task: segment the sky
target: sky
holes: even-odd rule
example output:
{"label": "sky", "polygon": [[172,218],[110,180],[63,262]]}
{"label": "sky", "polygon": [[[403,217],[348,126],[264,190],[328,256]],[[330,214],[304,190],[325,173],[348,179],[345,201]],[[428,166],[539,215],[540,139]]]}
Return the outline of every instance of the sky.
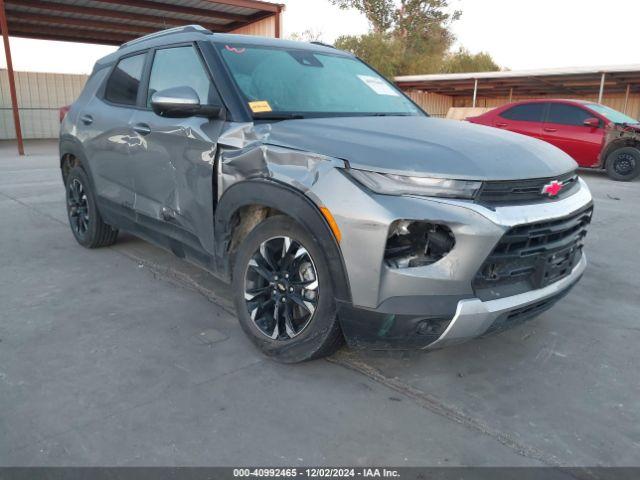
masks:
{"label": "sky", "polygon": [[[636,52],[637,23],[640,16],[640,1],[633,0],[555,0],[449,0],[450,8],[462,10],[462,17],[451,27],[457,38],[455,47],[463,46],[473,52],[485,51],[491,54],[500,66],[513,70],[562,67],[631,64],[640,64],[640,57]],[[12,38],[11,45],[15,70],[72,73],[88,73],[97,59],[113,51],[114,47]],[[310,30],[320,34],[323,41],[330,43],[342,34],[362,34],[368,30],[368,23],[364,17],[356,12],[339,10],[327,0],[279,0],[287,5],[284,15],[284,35]],[[6,66],[3,53],[0,57],[0,69]]]}

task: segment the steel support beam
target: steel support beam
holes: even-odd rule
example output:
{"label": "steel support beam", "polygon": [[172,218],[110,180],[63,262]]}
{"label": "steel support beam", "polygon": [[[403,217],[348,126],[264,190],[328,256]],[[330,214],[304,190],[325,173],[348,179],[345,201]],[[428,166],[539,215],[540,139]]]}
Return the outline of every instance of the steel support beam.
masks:
{"label": "steel support beam", "polygon": [[[208,17],[231,21],[245,21],[246,17],[242,15],[206,9],[184,6],[179,3],[169,4],[160,3],[149,0],[100,0],[100,2],[110,4],[147,9],[153,12],[164,12],[172,14],[178,13],[206,18]],[[184,20],[184,23],[189,23],[189,20]],[[137,14],[130,14],[132,18]]]}
{"label": "steel support beam", "polygon": [[605,84],[606,74],[604,71],[601,76],[600,88],[599,90],[598,103],[600,103],[601,104],[603,99],[604,91]]}
{"label": "steel support beam", "polygon": [[[127,12],[113,10],[106,8],[99,8],[91,6],[79,6],[68,4],[53,3],[41,0],[5,0],[5,3],[21,7],[28,7],[41,10],[45,14],[48,12],[90,15],[97,16],[116,21],[121,20],[125,20],[155,24],[158,27],[151,27],[157,30],[174,26],[181,26],[189,22],[178,18],[173,18],[162,13],[161,11],[155,14],[149,13],[142,14],[138,13],[134,14]],[[213,31],[228,31],[230,24],[217,24],[202,21],[198,24]],[[242,22],[238,22],[239,25],[244,25],[250,22],[246,19]],[[52,17],[53,22],[57,17]],[[136,25],[135,22],[130,25]]]}
{"label": "steel support beam", "polygon": [[[122,23],[106,21],[97,21],[59,16],[17,12],[11,12],[12,31],[15,24],[29,25],[35,30],[42,28],[42,24],[49,24],[54,23],[57,25],[63,25],[87,29],[97,29],[99,32],[101,28],[110,30],[104,33],[112,33],[116,34],[120,33],[142,35],[157,32],[157,28],[145,26],[133,25]],[[39,23],[39,25],[34,24],[34,22]]]}
{"label": "steel support beam", "polygon": [[477,97],[478,84],[478,80],[477,77],[474,81],[473,99],[472,106],[474,108],[476,107]]}
{"label": "steel support beam", "polygon": [[270,11],[275,13],[281,9],[282,5],[269,2],[262,1],[248,0],[211,0],[216,3],[221,4],[237,7],[254,9],[259,10],[263,10]]}
{"label": "steel support beam", "polygon": [[630,93],[631,84],[627,84],[626,89],[625,98],[624,102],[623,113],[627,114],[627,110]]}
{"label": "steel support beam", "polygon": [[9,39],[9,34],[6,14],[4,0],[0,0],[0,29],[2,32],[7,68],[10,94],[12,106],[14,125],[18,147],[18,152],[20,156],[24,156],[24,145],[20,120],[14,74]]}
{"label": "steel support beam", "polygon": [[74,38],[76,42],[81,42],[83,38],[86,43],[93,43],[91,39],[110,41],[118,45],[140,36],[135,34],[117,33],[104,32],[95,29],[83,28],[74,28],[63,29],[47,26],[41,26],[29,25],[15,22],[12,27],[12,33],[16,35],[20,32],[22,34],[31,34],[31,37],[36,39],[42,36],[57,36]]}
{"label": "steel support beam", "polygon": [[282,24],[281,26],[282,19],[281,10],[278,10],[274,17],[275,25],[275,38],[281,38]]}

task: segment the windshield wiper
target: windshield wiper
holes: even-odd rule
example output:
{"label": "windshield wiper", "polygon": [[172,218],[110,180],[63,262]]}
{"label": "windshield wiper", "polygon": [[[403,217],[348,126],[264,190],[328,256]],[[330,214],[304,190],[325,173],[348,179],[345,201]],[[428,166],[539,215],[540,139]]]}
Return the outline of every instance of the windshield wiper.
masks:
{"label": "windshield wiper", "polygon": [[254,114],[254,119],[261,120],[275,120],[298,119],[305,119],[304,115],[298,114],[288,113],[270,112],[264,115],[262,114]]}

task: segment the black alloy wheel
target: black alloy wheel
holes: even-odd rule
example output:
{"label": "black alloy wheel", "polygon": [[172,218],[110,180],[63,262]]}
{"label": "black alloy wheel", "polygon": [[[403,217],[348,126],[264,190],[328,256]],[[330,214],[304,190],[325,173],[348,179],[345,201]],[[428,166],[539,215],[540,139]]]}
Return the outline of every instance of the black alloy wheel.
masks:
{"label": "black alloy wheel", "polygon": [[332,355],[344,342],[338,318],[331,271],[325,253],[314,236],[293,219],[284,215],[274,215],[264,220],[249,232],[233,255],[232,289],[237,317],[242,328],[253,343],[266,355],[284,363],[296,363]]}
{"label": "black alloy wheel", "polygon": [[299,242],[287,236],[280,236],[263,241],[250,259],[245,276],[245,286],[244,297],[250,318],[261,333],[272,340],[287,340],[295,338],[305,330],[312,320],[318,305],[319,297],[319,288],[318,275],[314,262],[306,248]]}
{"label": "black alloy wheel", "polygon": [[78,237],[82,238],[86,237],[89,226],[91,221],[87,197],[84,187],[79,178],[73,178],[69,183],[67,190],[67,205],[71,228]]}
{"label": "black alloy wheel", "polygon": [[105,223],[99,211],[95,196],[92,190],[92,184],[83,168],[75,165],[68,173],[65,178],[66,192],[66,203],[69,222],[73,235],[79,244],[87,248],[96,248],[113,245],[117,241],[118,230]]}

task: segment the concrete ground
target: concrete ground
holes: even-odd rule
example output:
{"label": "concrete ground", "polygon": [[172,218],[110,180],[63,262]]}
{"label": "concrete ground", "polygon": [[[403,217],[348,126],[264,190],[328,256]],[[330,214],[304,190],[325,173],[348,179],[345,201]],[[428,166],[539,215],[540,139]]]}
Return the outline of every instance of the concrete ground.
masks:
{"label": "concrete ground", "polygon": [[536,320],[498,335],[444,350],[406,354],[350,351],[346,348],[329,359],[295,366],[280,365],[262,357],[244,336],[231,309],[227,288],[200,270],[132,236],[122,235],[116,247],[89,251],[76,244],[68,228],[55,147],[51,142],[29,142],[26,157],[17,158],[13,143],[0,144],[0,466],[207,465],[493,465],[640,466],[640,305],[637,239],[640,235],[640,182],[616,183],[597,173],[583,173],[595,196],[596,212],[586,249],[591,264],[584,278],[566,299]]}

